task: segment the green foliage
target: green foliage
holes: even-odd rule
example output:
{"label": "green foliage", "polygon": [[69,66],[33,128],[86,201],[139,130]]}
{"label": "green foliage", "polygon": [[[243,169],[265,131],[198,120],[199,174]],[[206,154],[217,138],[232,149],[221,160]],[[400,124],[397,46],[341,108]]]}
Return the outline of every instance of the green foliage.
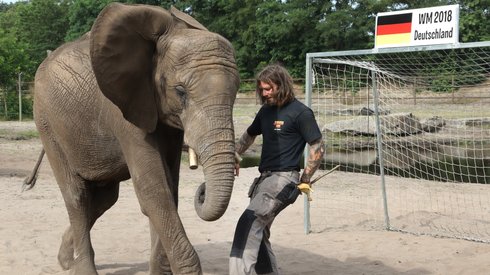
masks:
{"label": "green foliage", "polygon": [[10,130],[0,129],[0,137],[3,138],[14,140],[26,140],[34,138],[39,138],[39,132],[35,130],[19,131],[12,131]]}
{"label": "green foliage", "polygon": [[19,73],[27,70],[31,63],[28,59],[28,57],[25,52],[26,47],[27,47],[24,43],[17,41],[14,35],[6,32],[0,28],[0,87],[4,87],[3,88],[15,86],[18,74]]}
{"label": "green foliage", "polygon": [[[4,118],[7,120],[19,120],[19,102],[18,93],[15,89],[15,87],[11,87],[11,89],[2,89],[0,92],[0,102],[3,104],[0,104],[0,117]],[[22,119],[28,118],[32,119],[33,109],[33,102],[32,97],[23,94],[21,98],[22,110]]]}
{"label": "green foliage", "polygon": [[487,79],[487,73],[486,65],[475,61],[477,60],[481,60],[481,57],[476,56],[471,50],[465,49],[461,49],[461,55],[464,53],[465,58],[458,58],[454,51],[450,51],[448,56],[442,57],[438,56],[437,52],[425,53],[419,53],[422,55],[431,55],[430,57],[437,60],[438,67],[436,67],[420,71],[419,75],[428,75],[432,76],[430,83],[430,90],[438,93],[445,92],[452,92],[462,86],[469,86],[479,84]]}
{"label": "green foliage", "polygon": [[254,79],[248,79],[244,80],[242,79],[241,83],[240,81],[240,85],[239,92],[242,93],[254,93],[256,88],[256,83]]}
{"label": "green foliage", "polygon": [[325,7],[325,13],[323,18],[316,26],[316,30],[319,34],[319,41],[323,49],[318,50],[325,51],[349,50],[358,49],[364,49],[373,46],[370,42],[374,29],[375,15],[376,6],[374,1],[362,1],[357,5],[353,5],[348,1],[337,1],[334,3],[330,3]]}
{"label": "green foliage", "polygon": [[28,118],[32,119],[33,117],[33,99],[32,97],[23,95],[21,100],[22,102],[22,118],[24,119]]}
{"label": "green foliage", "polygon": [[[23,61],[16,64],[20,68],[24,75],[24,77],[31,81],[38,66],[46,56],[46,51],[56,49],[63,41],[67,24],[66,15],[67,6],[66,1],[58,0],[33,0],[28,2],[20,2],[10,5],[0,13],[0,28],[4,33],[12,38],[11,44],[15,49],[9,49],[15,52],[21,50],[24,56]],[[9,74],[17,74],[19,70]]]}
{"label": "green foliage", "polygon": [[53,50],[63,43],[67,24],[67,1],[59,0],[32,0],[22,5],[18,5],[16,9],[21,19],[17,24],[18,30],[16,34],[19,40],[27,44],[26,53],[36,65],[24,74],[33,76],[37,67],[47,55],[47,50]]}
{"label": "green foliage", "polygon": [[115,0],[77,0],[72,3],[69,8],[68,15],[69,28],[64,39],[67,41],[72,41],[78,38],[90,30],[92,25],[100,11],[109,3]]}
{"label": "green foliage", "polygon": [[[148,0],[101,0],[78,0],[73,2],[69,5],[68,18],[69,24],[69,28],[66,33],[65,40],[67,41],[71,41],[75,40],[90,30],[95,20],[102,9],[110,3],[114,2],[118,2],[132,4],[144,4],[151,5],[160,6],[170,1]],[[169,2],[175,2],[174,0]]]}
{"label": "green foliage", "polygon": [[347,79],[345,85],[345,86],[347,89],[352,95],[356,95],[360,90],[362,87],[366,87],[367,85],[367,84],[362,82],[362,81],[350,79]]}
{"label": "green foliage", "polygon": [[2,2],[0,2],[0,12],[4,12],[8,10],[10,6],[10,4]]}
{"label": "green foliage", "polygon": [[453,87],[452,79],[450,76],[444,75],[440,75],[433,79],[430,84],[430,90],[437,93],[446,93],[451,92],[455,89]]}
{"label": "green foliage", "polygon": [[[253,78],[256,72],[265,65],[272,62],[280,62],[288,68],[294,78],[303,78],[306,53],[311,52],[337,51],[373,48],[374,42],[375,15],[382,12],[455,4],[460,4],[460,41],[467,42],[490,40],[490,0],[357,0],[289,0],[285,1],[273,0],[185,0],[181,1],[169,0],[122,0],[121,2],[135,4],[146,4],[160,6],[168,9],[172,5],[194,17],[209,29],[222,35],[231,41],[236,51],[236,56],[241,78],[246,79]],[[14,87],[18,73],[23,72],[25,81],[32,81],[35,71],[46,55],[46,50],[53,50],[66,41],[74,40],[89,30],[99,12],[109,3],[116,0],[29,0],[12,4],[0,3],[0,87]],[[454,85],[461,85],[481,82],[484,76],[469,71],[478,69],[460,61],[462,66],[468,69],[455,72],[458,77],[451,80]],[[449,80],[444,77],[446,68],[443,63],[438,76],[431,81],[433,90],[440,92],[448,91]],[[420,73],[421,68],[412,68],[410,73]]]}
{"label": "green foliage", "polygon": [[26,131],[23,131],[18,133],[18,137],[19,135],[21,139],[26,139],[39,138],[39,132],[36,130],[30,130]]}
{"label": "green foliage", "polygon": [[466,0],[464,1],[454,1],[455,3],[460,5],[460,41],[465,42],[486,41],[490,40],[490,0],[472,0],[470,1]]}
{"label": "green foliage", "polygon": [[[282,62],[296,78],[304,76],[304,60],[307,52],[350,50],[371,48],[373,44],[375,17],[378,12],[418,8],[441,5],[461,4],[461,27],[460,32],[461,40],[465,42],[486,40],[490,39],[489,0],[458,1],[454,0],[418,0],[412,1],[374,0],[353,1],[343,0],[332,1],[328,0],[292,0],[288,1],[266,0],[210,0],[206,1],[194,0],[177,1],[167,0],[126,0],[120,2],[155,5],[167,8],[173,5],[195,17],[212,31],[218,32],[231,41],[236,49],[238,65],[242,78],[250,78],[264,65],[273,62]],[[74,40],[89,30],[100,10],[113,0],[34,0],[13,5],[0,5],[2,14],[12,10],[8,24],[2,24],[2,28],[7,29],[21,41],[29,45],[26,51],[36,65],[43,59],[46,49],[53,49],[64,41]],[[27,73],[32,75],[34,69]]]}

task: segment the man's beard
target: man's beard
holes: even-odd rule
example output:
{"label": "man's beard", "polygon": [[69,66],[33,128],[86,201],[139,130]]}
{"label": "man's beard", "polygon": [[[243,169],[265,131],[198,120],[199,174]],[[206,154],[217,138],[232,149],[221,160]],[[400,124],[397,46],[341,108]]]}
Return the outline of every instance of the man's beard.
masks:
{"label": "man's beard", "polygon": [[263,99],[264,104],[268,105],[269,106],[273,106],[277,105],[277,101],[276,98],[272,97],[266,98],[265,96]]}

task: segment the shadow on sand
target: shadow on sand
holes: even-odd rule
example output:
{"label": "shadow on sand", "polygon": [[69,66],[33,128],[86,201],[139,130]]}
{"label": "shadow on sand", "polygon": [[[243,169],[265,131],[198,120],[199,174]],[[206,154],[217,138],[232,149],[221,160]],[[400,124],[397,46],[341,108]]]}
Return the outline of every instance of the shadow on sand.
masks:
{"label": "shadow on sand", "polygon": [[[386,265],[381,261],[369,259],[366,257],[348,258],[343,261],[336,259],[323,256],[303,250],[273,244],[280,271],[282,275],[295,275],[299,274],[322,275],[339,274],[390,275],[394,274],[417,275],[431,274],[428,270],[417,268],[401,271]],[[196,245],[195,248],[199,255],[204,274],[223,275],[228,275],[228,258],[231,242],[223,242],[219,243],[213,242],[214,243]],[[98,264],[97,268],[100,274],[115,275],[123,275],[148,274],[148,261],[141,263],[132,263]]]}

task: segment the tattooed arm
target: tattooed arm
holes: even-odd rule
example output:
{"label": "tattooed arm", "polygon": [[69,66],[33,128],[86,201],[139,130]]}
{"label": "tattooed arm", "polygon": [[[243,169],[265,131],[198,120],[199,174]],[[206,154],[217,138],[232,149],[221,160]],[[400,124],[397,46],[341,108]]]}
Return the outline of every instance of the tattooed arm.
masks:
{"label": "tattooed arm", "polygon": [[309,145],[309,156],[307,161],[306,166],[300,179],[300,183],[309,183],[313,175],[316,171],[320,165],[323,158],[324,152],[324,143],[322,138],[321,138],[314,141],[310,144]]}
{"label": "tattooed arm", "polygon": [[253,143],[256,137],[257,136],[253,136],[249,135],[247,131],[245,131],[239,140],[235,145],[235,151],[240,155],[244,153]]}
{"label": "tattooed arm", "polygon": [[246,130],[239,140],[235,145],[235,172],[236,176],[239,176],[240,162],[241,159],[240,156],[242,154],[252,145],[256,137],[256,136],[250,136]]}

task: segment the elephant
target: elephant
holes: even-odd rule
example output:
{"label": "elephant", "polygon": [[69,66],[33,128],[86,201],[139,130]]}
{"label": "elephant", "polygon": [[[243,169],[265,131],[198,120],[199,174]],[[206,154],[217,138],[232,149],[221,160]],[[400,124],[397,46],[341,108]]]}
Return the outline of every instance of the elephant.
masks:
{"label": "elephant", "polygon": [[[69,269],[71,274],[97,274],[94,258],[95,253],[91,243],[90,231],[97,219],[117,201],[120,182],[131,178],[142,213],[149,218],[151,236],[151,250],[149,270],[151,274],[203,274],[199,258],[188,238],[177,211],[180,162],[184,143],[196,152],[203,171],[205,182],[196,190],[195,208],[199,217],[206,221],[214,221],[223,215],[229,204],[235,177],[235,149],[232,111],[240,80],[232,44],[222,36],[209,30],[191,16],[172,7],[168,10],[156,6],[113,3],[105,7],[97,17],[90,31],[75,41],[66,43],[51,53],[36,70],[34,89],[34,119],[45,152],[64,200],[69,219],[69,225],[62,237],[57,259],[64,270]],[[29,190],[36,180],[25,183]]]}

